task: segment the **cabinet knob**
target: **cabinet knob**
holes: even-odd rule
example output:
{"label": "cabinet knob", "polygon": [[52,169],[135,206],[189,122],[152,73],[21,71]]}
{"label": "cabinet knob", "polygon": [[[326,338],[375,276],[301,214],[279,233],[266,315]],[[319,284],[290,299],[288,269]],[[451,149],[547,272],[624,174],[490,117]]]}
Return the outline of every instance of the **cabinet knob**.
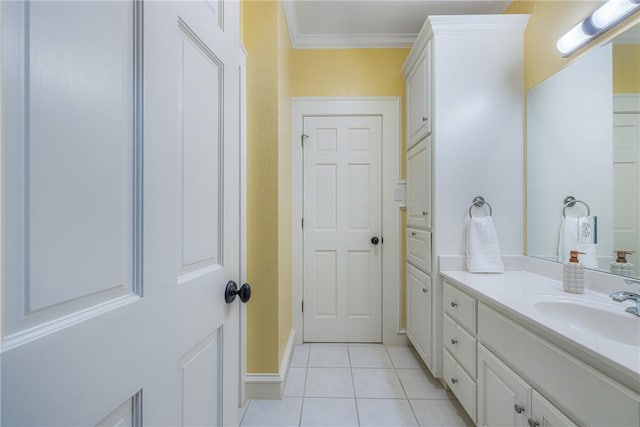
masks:
{"label": "cabinet knob", "polygon": [[539,422],[537,420],[530,418],[528,420],[528,425],[531,427],[537,427],[539,426]]}
{"label": "cabinet knob", "polygon": [[453,377],[451,379],[451,383],[454,384],[456,384],[458,382],[457,378]]}
{"label": "cabinet knob", "polygon": [[454,338],[453,338],[450,340],[451,344],[456,345],[458,342],[458,340]]}
{"label": "cabinet knob", "polygon": [[422,211],[422,215],[425,216],[429,215],[428,214],[428,212],[426,211]]}
{"label": "cabinet knob", "polygon": [[428,293],[428,289],[424,288],[422,289],[423,293]]}
{"label": "cabinet knob", "polygon": [[429,121],[428,120],[428,118],[426,117],[422,117],[422,121],[425,122]]}
{"label": "cabinet knob", "polygon": [[450,304],[452,308],[456,308],[458,305],[457,303],[452,301]]}
{"label": "cabinet knob", "polygon": [[519,404],[515,404],[514,407],[515,412],[519,414],[522,414],[525,410],[525,408]]}
{"label": "cabinet knob", "polygon": [[411,232],[411,236],[414,236],[418,233],[415,232]]}

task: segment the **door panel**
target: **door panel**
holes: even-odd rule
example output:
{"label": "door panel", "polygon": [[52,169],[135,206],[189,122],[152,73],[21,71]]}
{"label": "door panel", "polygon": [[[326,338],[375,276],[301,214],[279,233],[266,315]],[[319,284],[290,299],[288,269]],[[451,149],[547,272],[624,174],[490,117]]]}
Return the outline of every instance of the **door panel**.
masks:
{"label": "door panel", "polygon": [[184,271],[219,264],[219,247],[223,245],[220,239],[223,226],[220,211],[221,201],[219,187],[222,181],[220,176],[222,144],[222,123],[223,100],[221,90],[223,66],[211,51],[184,22],[181,26],[183,39],[182,46],[181,83],[182,123],[182,267]]}
{"label": "door panel", "polygon": [[627,256],[627,261],[635,265],[635,276],[640,275],[640,268],[638,260],[640,248],[640,114],[620,114],[614,114],[613,120],[614,128],[613,136],[614,154],[613,177],[614,189],[613,193],[614,211],[614,250],[623,250],[634,251],[635,253]]}
{"label": "door panel", "polygon": [[[531,413],[531,408],[529,407],[531,387],[486,349],[482,345],[478,345],[478,426],[527,426],[527,420]],[[515,404],[523,407],[519,412],[515,410]]]}
{"label": "door panel", "polygon": [[381,342],[381,244],[373,245],[370,238],[376,236],[381,240],[381,117],[309,117],[304,119],[304,130],[308,137],[305,141],[304,156],[304,340],[330,342]]}
{"label": "door panel", "polygon": [[532,414],[531,419],[537,422],[539,427],[575,427],[578,426],[574,423],[557,408],[549,402],[541,395],[536,390],[532,390],[532,399],[531,410]]}
{"label": "door panel", "polygon": [[431,277],[425,274],[408,263],[406,264],[407,290],[407,333],[416,348],[420,354],[429,365],[431,364],[431,335],[432,325],[431,318],[432,308],[432,296]]}
{"label": "door panel", "polygon": [[421,141],[407,152],[407,227],[423,229],[431,229],[432,214],[431,207],[431,138],[430,136]]}
{"label": "door panel", "polygon": [[180,398],[179,418],[181,426],[203,426],[222,425],[222,419],[218,417],[222,414],[222,398],[223,394],[222,385],[219,379],[222,373],[217,370],[222,365],[218,359],[221,349],[222,330],[219,329],[200,343],[186,354],[179,362],[179,382]]}
{"label": "door panel", "polygon": [[3,261],[8,275],[2,281],[4,322],[2,363],[2,425],[141,425],[142,417],[147,425],[237,425],[239,323],[237,303],[226,305],[223,291],[228,280],[238,280],[239,272],[239,8],[237,2],[145,2],[113,2],[2,2],[2,110],[7,119],[3,136],[2,192],[8,207],[3,210]]}
{"label": "door panel", "polygon": [[[129,3],[97,4],[95,10],[87,4],[17,3],[3,4],[3,26],[5,30],[3,45],[3,101],[12,107],[3,109],[11,126],[5,126],[6,145],[7,213],[7,282],[14,285],[6,289],[6,306],[5,340],[19,337],[21,331],[50,325],[67,316],[134,293],[138,286],[133,269],[140,269],[140,258],[135,255],[140,236],[134,231],[139,216],[131,202],[140,189],[132,179],[139,166],[133,157],[136,144],[133,119],[134,92],[132,83],[140,76],[134,64],[133,42],[137,29],[134,24],[135,9]],[[90,33],[92,29],[117,34],[112,38],[94,41],[76,37],[77,33]],[[86,51],[88,66],[79,74],[74,54]],[[105,102],[96,106],[96,96]]]}

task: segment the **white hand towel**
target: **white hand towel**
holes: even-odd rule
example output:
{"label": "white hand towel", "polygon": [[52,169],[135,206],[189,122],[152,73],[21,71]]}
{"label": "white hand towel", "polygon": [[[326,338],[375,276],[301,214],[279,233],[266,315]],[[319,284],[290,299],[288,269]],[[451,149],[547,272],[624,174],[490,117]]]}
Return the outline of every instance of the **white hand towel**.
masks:
{"label": "white hand towel", "polygon": [[[584,253],[579,255],[579,262],[587,268],[598,269],[596,235],[597,225],[597,221],[596,217],[565,217],[562,221],[560,231],[558,250],[558,260],[563,263],[568,261],[570,257],[570,251],[575,250]],[[588,237],[585,234],[585,224],[589,224],[591,232]]]}
{"label": "white hand towel", "polygon": [[500,273],[504,272],[504,267],[502,261],[495,227],[491,216],[485,217],[471,217],[467,229],[467,271],[474,273]]}

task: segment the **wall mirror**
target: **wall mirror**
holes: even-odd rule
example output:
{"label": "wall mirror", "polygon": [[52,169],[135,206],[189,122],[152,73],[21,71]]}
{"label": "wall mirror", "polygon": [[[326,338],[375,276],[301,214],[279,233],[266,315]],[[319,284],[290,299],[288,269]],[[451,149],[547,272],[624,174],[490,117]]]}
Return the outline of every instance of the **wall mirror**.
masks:
{"label": "wall mirror", "polygon": [[[640,23],[605,44],[591,49],[564,69],[527,92],[527,255],[560,262],[565,261],[569,250],[576,249],[585,252],[581,259],[586,267],[640,279]],[[632,267],[618,262],[616,251],[635,252],[625,257]]]}

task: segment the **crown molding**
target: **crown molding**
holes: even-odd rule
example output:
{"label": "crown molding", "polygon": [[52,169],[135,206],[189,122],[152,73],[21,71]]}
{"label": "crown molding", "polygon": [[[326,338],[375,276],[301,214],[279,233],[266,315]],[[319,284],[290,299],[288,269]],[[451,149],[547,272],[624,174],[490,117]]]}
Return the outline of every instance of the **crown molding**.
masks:
{"label": "crown molding", "polygon": [[461,33],[468,34],[495,33],[499,31],[511,31],[520,32],[525,31],[530,15],[526,14],[503,14],[501,15],[450,15],[432,16],[428,17],[425,26],[429,26],[436,35],[443,34],[457,34]]}
{"label": "crown molding", "polygon": [[297,17],[293,0],[287,0],[282,2],[285,16],[286,19],[290,37],[291,44],[295,49],[296,40],[298,32],[297,23]]}
{"label": "crown molding", "polygon": [[337,49],[360,48],[403,48],[410,47],[413,43],[417,35],[412,33],[398,34],[300,34],[298,29],[296,12],[293,0],[282,1],[289,32],[291,44],[294,49]]}
{"label": "crown molding", "polygon": [[301,35],[299,34],[293,38],[292,43],[293,48],[304,49],[337,49],[360,48],[407,48],[412,45],[417,35],[415,34],[388,34],[384,35],[374,34],[309,34]]}
{"label": "crown molding", "polygon": [[[359,48],[404,48],[409,47],[416,42],[417,33],[378,34],[301,34],[298,27],[298,22],[294,0],[283,0],[283,7],[289,31],[291,44],[294,49],[336,49]],[[437,27],[439,32],[451,34],[461,31],[466,32],[473,30],[480,33],[496,29],[496,26],[504,30],[521,30],[528,20],[528,15],[443,15],[441,16],[432,16],[427,19],[420,34],[424,37],[425,27],[429,28],[428,32],[431,32],[431,27]],[[510,2],[498,2],[492,11],[497,14],[504,11]],[[465,17],[471,18],[466,21]]]}

